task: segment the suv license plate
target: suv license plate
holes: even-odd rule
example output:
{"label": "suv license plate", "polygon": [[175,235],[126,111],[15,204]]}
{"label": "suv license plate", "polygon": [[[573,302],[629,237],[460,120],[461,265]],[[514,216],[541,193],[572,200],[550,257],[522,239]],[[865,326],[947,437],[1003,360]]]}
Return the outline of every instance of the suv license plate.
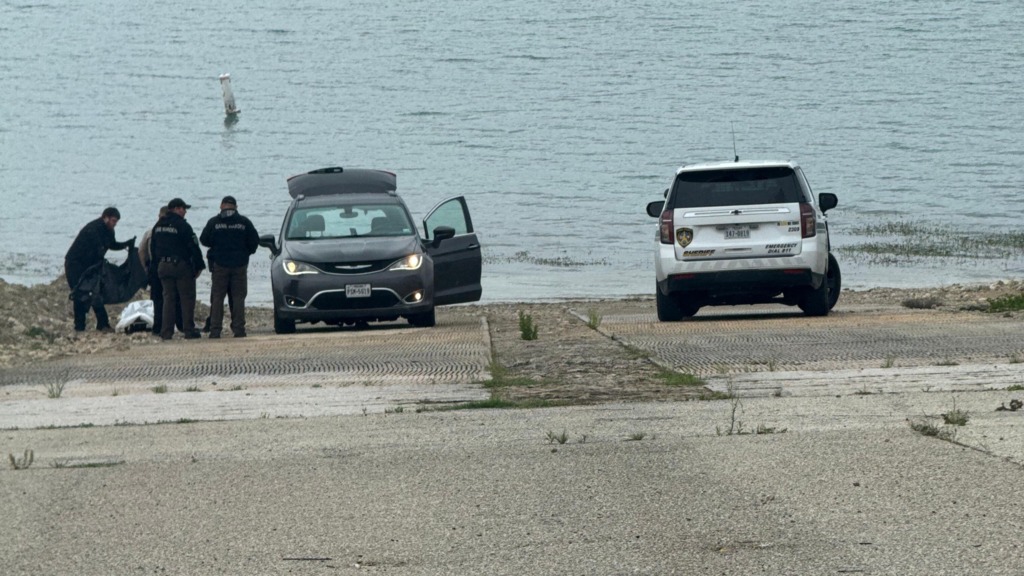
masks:
{"label": "suv license plate", "polygon": [[740,229],[732,228],[725,230],[725,239],[749,239],[750,235],[750,230],[746,228]]}
{"label": "suv license plate", "polygon": [[365,298],[371,296],[371,284],[350,284],[345,287],[346,298]]}

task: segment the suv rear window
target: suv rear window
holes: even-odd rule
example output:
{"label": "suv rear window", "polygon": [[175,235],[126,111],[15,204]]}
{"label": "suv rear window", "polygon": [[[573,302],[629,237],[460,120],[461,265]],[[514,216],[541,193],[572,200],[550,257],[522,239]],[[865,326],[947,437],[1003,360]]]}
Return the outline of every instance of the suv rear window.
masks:
{"label": "suv rear window", "polygon": [[793,203],[805,201],[793,169],[783,166],[737,169],[697,171],[680,173],[676,178],[670,198],[670,208],[707,207],[777,203]]}

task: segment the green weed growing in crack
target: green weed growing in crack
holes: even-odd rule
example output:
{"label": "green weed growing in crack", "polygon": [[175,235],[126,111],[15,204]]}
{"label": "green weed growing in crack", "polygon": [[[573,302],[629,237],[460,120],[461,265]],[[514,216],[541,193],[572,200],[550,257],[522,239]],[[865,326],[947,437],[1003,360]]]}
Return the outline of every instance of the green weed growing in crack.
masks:
{"label": "green weed growing in crack", "polygon": [[386,414],[384,415],[391,414],[400,414],[404,412],[404,407],[402,406],[395,406],[397,407],[389,408],[385,408],[384,412]]}
{"label": "green weed growing in crack", "polygon": [[201,390],[198,385],[194,384],[190,385],[185,388],[185,392],[200,392]]}
{"label": "green weed growing in crack", "polygon": [[599,328],[602,321],[602,315],[596,309],[590,308],[587,312],[588,317],[587,326],[592,329],[596,330]]}
{"label": "green weed growing in crack", "polygon": [[896,357],[891,355],[885,358],[882,367],[887,369],[895,367]]}
{"label": "green weed growing in crack", "polygon": [[518,317],[519,327],[522,340],[532,341],[538,339],[538,326],[534,324],[532,315],[526,314],[519,310]]}
{"label": "green weed growing in crack", "polygon": [[1022,359],[1020,355],[1016,354],[1012,354],[1009,358],[1009,360],[1008,360],[1010,364],[1017,364],[1022,363]]}
{"label": "green weed growing in crack", "polygon": [[569,437],[566,431],[564,430],[559,434],[557,434],[552,431],[547,431],[547,438],[549,445],[556,442],[559,444],[565,444],[568,440]]}
{"label": "green weed growing in crack", "polygon": [[17,470],[23,470],[29,468],[34,461],[34,450],[26,449],[22,457],[16,457],[12,454],[9,453],[9,463],[12,469]]}
{"label": "green weed growing in crack", "polygon": [[689,373],[682,373],[663,369],[658,372],[657,377],[663,381],[665,385],[672,386],[697,387],[704,386],[708,383],[701,378]]}
{"label": "green weed growing in crack", "polygon": [[628,435],[626,439],[628,441],[640,441],[647,437],[646,432],[640,431],[635,431]]}
{"label": "green weed growing in crack", "polygon": [[69,379],[70,369],[66,368],[57,373],[53,378],[45,383],[45,387],[48,398],[55,399],[60,398]]}
{"label": "green weed growing in crack", "polygon": [[969,420],[969,413],[956,407],[956,400],[954,397],[953,402],[953,408],[949,412],[941,414],[944,421],[947,425],[962,426],[966,425]]}
{"label": "green weed growing in crack", "polygon": [[166,385],[162,384],[158,385],[157,385],[150,388],[152,392],[158,394],[162,394],[167,393],[168,389]]}
{"label": "green weed growing in crack", "polygon": [[955,366],[959,365],[959,362],[949,358],[939,361],[934,365],[939,366]]}

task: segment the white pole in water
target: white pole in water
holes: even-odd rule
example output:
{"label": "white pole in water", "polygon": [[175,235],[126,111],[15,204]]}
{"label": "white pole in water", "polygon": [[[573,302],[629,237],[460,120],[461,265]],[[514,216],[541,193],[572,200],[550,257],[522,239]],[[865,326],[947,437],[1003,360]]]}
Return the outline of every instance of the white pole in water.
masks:
{"label": "white pole in water", "polygon": [[239,113],[240,109],[237,108],[230,81],[230,74],[226,73],[219,76],[222,88],[224,105],[226,114],[230,116]]}

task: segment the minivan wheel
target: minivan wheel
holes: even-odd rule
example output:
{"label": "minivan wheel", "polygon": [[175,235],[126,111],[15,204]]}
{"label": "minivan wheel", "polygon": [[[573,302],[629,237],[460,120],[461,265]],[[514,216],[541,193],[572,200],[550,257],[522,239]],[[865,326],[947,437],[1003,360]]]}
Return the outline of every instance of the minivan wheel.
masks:
{"label": "minivan wheel", "polygon": [[293,334],[296,330],[296,325],[294,320],[286,319],[280,317],[277,312],[277,308],[275,306],[274,315],[274,329],[276,334]]}
{"label": "minivan wheel", "polygon": [[427,312],[416,314],[412,314],[407,317],[408,322],[412,325],[418,327],[433,327],[436,323],[435,309],[432,308]]}
{"label": "minivan wheel", "polygon": [[837,261],[834,256],[830,253],[828,257],[828,266],[826,276],[826,282],[828,285],[829,294],[828,301],[828,308],[831,310],[836,304],[839,298],[841,287],[841,271]]}

